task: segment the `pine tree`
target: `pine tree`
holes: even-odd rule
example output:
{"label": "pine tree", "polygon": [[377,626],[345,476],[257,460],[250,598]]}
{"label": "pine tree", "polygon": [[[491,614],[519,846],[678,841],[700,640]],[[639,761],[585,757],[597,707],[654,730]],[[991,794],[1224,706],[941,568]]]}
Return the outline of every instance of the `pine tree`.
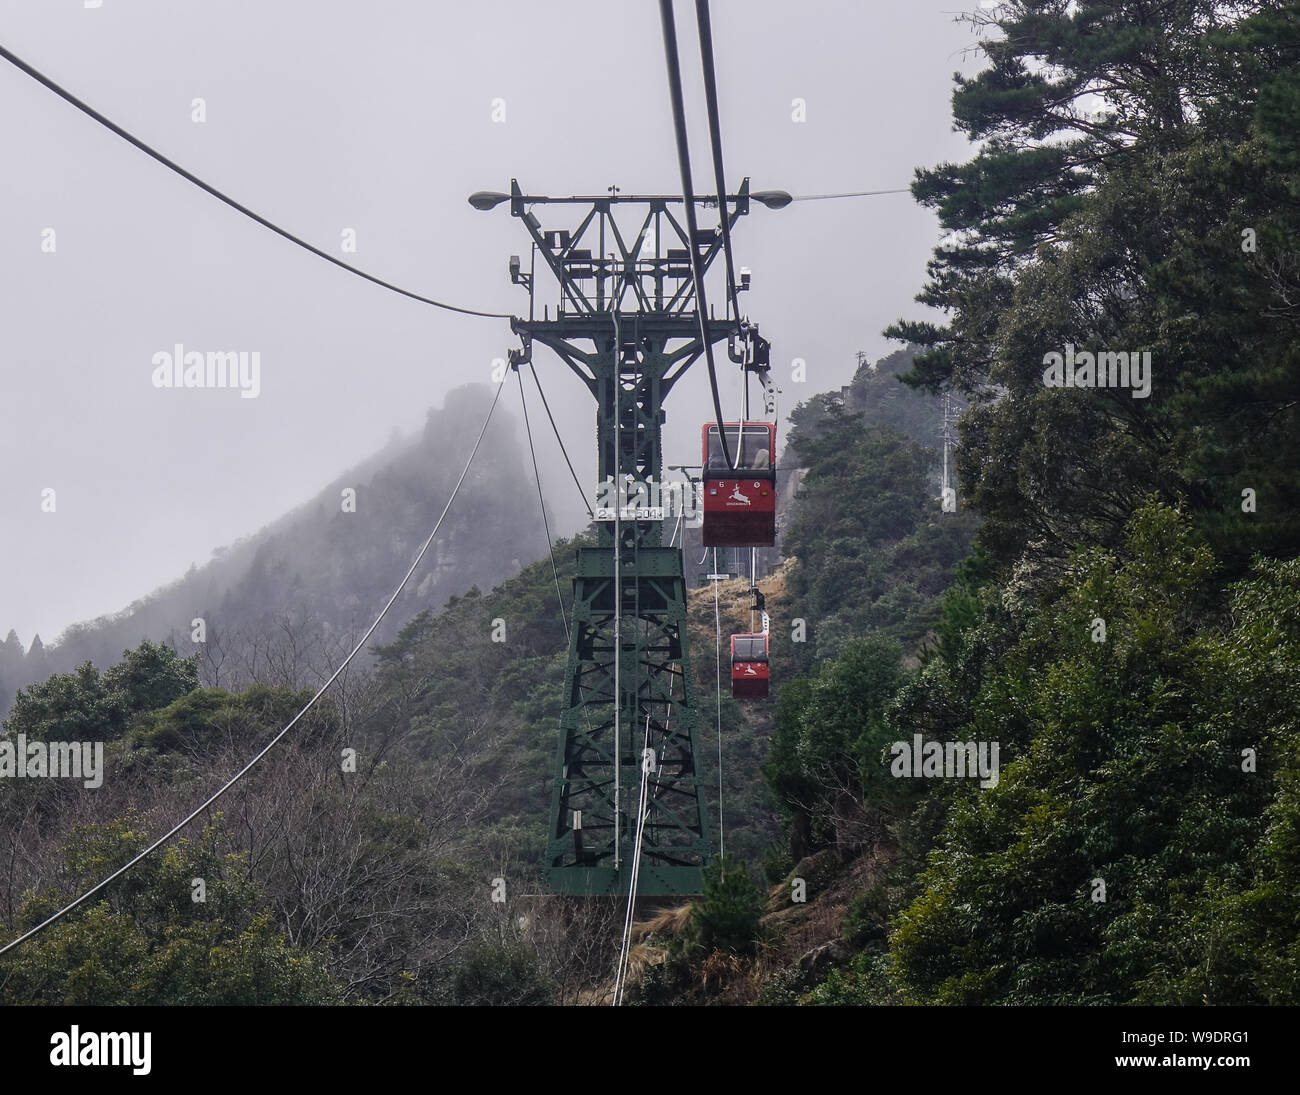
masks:
{"label": "pine tree", "polygon": [[[924,346],[909,380],[924,387],[966,389],[982,401],[963,418],[958,491],[986,520],[979,539],[1004,565],[1030,553],[1051,577],[1078,543],[1118,544],[1126,520],[1150,492],[1189,503],[1231,572],[1239,572],[1255,550],[1287,555],[1300,549],[1300,486],[1293,473],[1300,451],[1300,371],[1294,159],[1300,122],[1300,45],[1296,7],[1256,0],[1231,24],[1214,3],[1195,0],[1153,6],[1130,0],[1015,0],[973,17],[991,37],[981,44],[991,64],[973,79],[958,78],[953,100],[954,120],[981,149],[969,162],[919,171],[912,191],[937,212],[950,249],[936,248],[921,301],[949,311],[947,324],[898,322],[886,333]],[[1079,350],[1151,353],[1151,392],[1137,399],[1132,388],[1053,388],[1044,385],[1045,354]],[[1254,515],[1241,506],[1247,487],[1257,497]]]}
{"label": "pine tree", "polygon": [[701,901],[692,907],[690,935],[693,942],[708,951],[718,950],[736,954],[753,953],[761,934],[762,901],[760,892],[744,864],[726,862],[720,856],[704,868],[704,893]]}

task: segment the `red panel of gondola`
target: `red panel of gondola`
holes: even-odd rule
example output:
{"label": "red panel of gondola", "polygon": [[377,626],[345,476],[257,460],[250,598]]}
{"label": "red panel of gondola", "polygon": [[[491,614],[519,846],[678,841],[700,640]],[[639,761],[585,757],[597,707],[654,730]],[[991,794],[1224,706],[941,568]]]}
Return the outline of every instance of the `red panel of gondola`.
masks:
{"label": "red panel of gondola", "polygon": [[739,634],[731,636],[731,669],[732,695],[736,698],[766,698],[769,694],[769,682],[770,674],[768,636],[762,633],[752,634]]}
{"label": "red panel of gondola", "polygon": [[728,467],[716,423],[705,424],[702,429],[703,546],[708,547],[766,547],[775,545],[776,503],[775,424],[760,422],[724,423],[729,448],[737,467]]}

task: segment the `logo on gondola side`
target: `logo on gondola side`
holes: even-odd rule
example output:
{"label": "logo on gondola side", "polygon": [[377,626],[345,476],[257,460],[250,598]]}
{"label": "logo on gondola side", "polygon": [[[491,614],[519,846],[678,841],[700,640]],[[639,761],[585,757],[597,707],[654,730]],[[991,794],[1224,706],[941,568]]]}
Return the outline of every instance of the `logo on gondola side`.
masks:
{"label": "logo on gondola side", "polygon": [[734,502],[746,505],[752,505],[751,498],[741,493],[740,483],[737,483],[728,499],[728,502]]}

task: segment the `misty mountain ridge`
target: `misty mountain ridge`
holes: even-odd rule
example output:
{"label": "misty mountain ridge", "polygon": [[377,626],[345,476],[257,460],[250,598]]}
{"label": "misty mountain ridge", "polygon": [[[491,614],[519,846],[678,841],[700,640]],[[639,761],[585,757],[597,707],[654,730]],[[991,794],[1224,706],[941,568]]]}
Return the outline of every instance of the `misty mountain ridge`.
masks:
{"label": "misty mountain ridge", "polygon": [[[146,638],[172,643],[181,654],[200,653],[200,670],[210,683],[234,688],[260,678],[298,687],[316,683],[328,660],[337,664],[374,619],[438,519],[476,439],[494,392],[486,385],[467,385],[449,392],[441,408],[430,408],[424,428],[413,435],[397,435],[383,448],[329,482],[316,495],[252,535],[213,550],[211,560],[116,612],[69,626],[54,645],[45,646],[37,635],[26,653],[14,630],[0,646],[0,716],[7,712],[18,688],[89,661],[103,670]],[[460,493],[423,562],[371,643],[390,640],[410,618],[476,586],[490,588],[547,551],[532,473],[519,422],[499,405]]]}

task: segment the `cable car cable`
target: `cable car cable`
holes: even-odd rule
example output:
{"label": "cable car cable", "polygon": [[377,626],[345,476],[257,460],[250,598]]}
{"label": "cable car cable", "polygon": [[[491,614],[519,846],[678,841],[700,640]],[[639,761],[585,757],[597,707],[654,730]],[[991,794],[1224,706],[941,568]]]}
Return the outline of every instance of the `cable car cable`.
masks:
{"label": "cable car cable", "polygon": [[[647,713],[645,736],[643,742],[641,786],[638,828],[634,845],[634,863],[630,880],[628,907],[625,916],[624,934],[619,969],[616,975],[615,991],[611,1003],[621,1006],[627,982],[627,970],[630,959],[630,942],[634,919],[635,902],[639,886],[639,876],[644,847],[644,830],[654,804],[659,799],[664,787],[658,781],[663,768],[663,757],[658,755],[655,770],[655,791],[653,795],[649,794],[649,772],[645,764],[646,754],[649,750],[650,713]],[[665,701],[665,713],[662,736],[663,741],[668,740],[672,709],[672,699]]]}
{"label": "cable car cable", "polygon": [[105,878],[37,925],[0,947],[1,955],[52,925],[161,847],[216,802],[253,768],[312,708],[370,639],[412,577],[437,535],[466,478],[485,435],[505,382],[504,376],[497,388],[481,429],[463,469],[434,527],[402,579],[369,628],[338,667],[298,713],[232,777],[184,818],[151,844]]}
{"label": "cable car cable", "polygon": [[716,79],[710,15],[708,0],[696,0],[696,10],[712,156],[726,268],[728,296],[738,333],[741,332],[740,312],[735,280],[735,269],[727,204]]}
{"label": "cable car cable", "polygon": [[529,367],[554,433],[574,482],[579,491],[585,509],[591,519],[595,519],[593,510],[588,500],[568,454],[562,437],[551,412],[549,405],[533,365],[530,360]]}
{"label": "cable car cable", "polygon": [[697,222],[692,184],[681,75],[672,0],[659,0],[670,96],[685,210],[692,275],[695,289],[697,313],[722,451],[728,468],[735,469],[725,431],[712,344],[708,336],[707,323],[707,305],[698,249],[696,242]]}
{"label": "cable car cable", "polygon": [[522,375],[517,368],[515,370],[519,386],[527,439],[534,471],[541,513],[548,546],[548,556],[552,569],[557,599],[559,603],[566,636],[566,646],[571,640],[567,612],[562,594],[554,556],[554,548],[544,501],[539,469],[532,437],[527,405],[522,380]]}
{"label": "cable car cable", "polygon": [[[543,502],[542,507],[543,521],[548,544],[548,552],[551,562],[557,597],[566,635],[566,644],[571,643],[571,636],[568,610],[563,599],[554,558],[554,548]],[[526,399],[523,403],[526,430],[539,493],[539,502],[542,497],[539,470],[528,419]],[[547,405],[544,393],[531,362],[529,366],[547,412],[564,456],[568,464],[568,455]],[[584,688],[579,680],[577,687],[583,719],[589,733],[593,733]],[[569,467],[585,505],[587,499],[581,493],[581,488],[570,462]],[[588,503],[587,510],[594,520],[594,515]],[[522,379],[520,379],[521,393],[522,400]]]}
{"label": "cable car cable", "polygon": [[409,291],[349,264],[335,257],[282,228],[215,188],[136,137],[72,94],[0,44],[0,56],[76,108],[161,164],[227,205],[271,231],[313,254],[364,279],[405,297],[442,309],[463,314],[487,318],[514,318],[508,313],[496,313],[471,309],[450,304]]}
{"label": "cable car cable", "polygon": [[[717,719],[718,771],[719,856],[725,858],[725,839],[723,805],[723,762],[721,712],[721,680],[720,661],[721,639],[720,609],[718,595],[718,579],[713,580],[715,611],[715,663]],[[713,573],[717,575],[717,551],[713,548]]]}
{"label": "cable car cable", "polygon": [[630,953],[630,944],[634,915],[634,908],[638,885],[644,824],[650,811],[646,800],[649,772],[646,763],[646,754],[649,750],[650,714],[647,712],[643,744],[641,774],[638,801],[638,819],[633,848],[633,862],[629,877],[629,888],[623,935],[616,970],[616,979],[611,1005],[621,1006],[626,985],[626,976]]}
{"label": "cable car cable", "polygon": [[[622,539],[621,515],[623,504],[623,485],[621,463],[621,418],[620,395],[622,386],[617,377],[613,387],[614,449],[614,522],[613,578],[614,592],[613,634],[613,681],[614,695],[613,750],[614,804],[613,829],[614,867],[616,874],[621,862],[621,831],[622,821],[621,776],[622,761],[621,744],[621,716],[624,697],[622,686],[621,653],[622,647],[622,607],[624,583],[621,559]],[[620,314],[617,307],[611,307],[616,358],[622,352]]]}

